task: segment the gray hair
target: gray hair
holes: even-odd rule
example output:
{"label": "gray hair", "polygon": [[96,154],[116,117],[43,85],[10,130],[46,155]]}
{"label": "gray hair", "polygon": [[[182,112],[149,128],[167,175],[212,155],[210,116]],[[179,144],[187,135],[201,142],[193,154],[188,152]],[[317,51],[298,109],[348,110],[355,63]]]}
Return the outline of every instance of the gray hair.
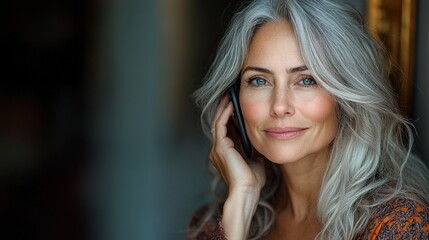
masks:
{"label": "gray hair", "polygon": [[[238,76],[246,56],[251,39],[255,31],[266,22],[286,19],[292,23],[305,63],[320,85],[332,94],[337,102],[339,125],[333,144],[331,157],[322,183],[318,201],[318,216],[323,228],[317,238],[322,239],[351,239],[367,224],[373,209],[395,197],[405,197],[419,202],[429,199],[429,172],[423,163],[411,153],[413,144],[413,127],[400,113],[395,92],[389,79],[390,64],[386,60],[383,47],[371,38],[358,13],[349,6],[326,0],[257,0],[252,2],[236,14],[219,46],[217,54],[201,88],[195,92],[196,103],[202,110],[201,119],[203,130],[210,140],[210,128],[218,101]],[[277,166],[271,164],[266,185],[262,191],[260,203],[254,217],[249,235],[253,239],[258,239],[268,233],[274,223],[275,213],[271,205],[281,177]],[[206,216],[206,220],[213,217],[215,210],[226,200],[224,195],[214,198],[211,209]],[[220,181],[220,176],[214,171],[213,190],[216,194]]]}

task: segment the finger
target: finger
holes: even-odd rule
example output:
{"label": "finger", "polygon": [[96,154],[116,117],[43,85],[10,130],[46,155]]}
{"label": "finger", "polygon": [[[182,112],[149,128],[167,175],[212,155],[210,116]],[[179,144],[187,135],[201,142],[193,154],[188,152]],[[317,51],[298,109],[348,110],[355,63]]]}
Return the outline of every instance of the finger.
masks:
{"label": "finger", "polygon": [[212,125],[211,131],[212,137],[213,142],[215,142],[216,138],[218,135],[216,132],[216,126],[218,122],[220,117],[224,112],[226,108],[228,105],[229,101],[227,96],[224,96],[218,105],[216,114],[213,122]]}
{"label": "finger", "polygon": [[214,118],[213,117],[212,129],[215,127],[215,123],[219,117],[220,116],[227,105],[229,101],[228,100],[229,98],[225,95],[218,104]]}
{"label": "finger", "polygon": [[219,108],[223,110],[218,117],[214,124],[214,128],[212,129],[213,133],[212,132],[213,142],[210,154],[210,159],[213,165],[218,169],[220,173],[223,173],[222,167],[224,163],[222,163],[224,158],[225,152],[229,148],[234,147],[233,141],[227,137],[227,124],[230,117],[233,111],[232,103],[227,101],[225,107],[221,106]]}
{"label": "finger", "polygon": [[233,106],[231,102],[228,102],[226,106],[221,114],[215,123],[215,128],[214,132],[217,137],[218,135],[218,139],[221,139],[227,136],[227,125],[229,120],[232,115],[233,111]]}

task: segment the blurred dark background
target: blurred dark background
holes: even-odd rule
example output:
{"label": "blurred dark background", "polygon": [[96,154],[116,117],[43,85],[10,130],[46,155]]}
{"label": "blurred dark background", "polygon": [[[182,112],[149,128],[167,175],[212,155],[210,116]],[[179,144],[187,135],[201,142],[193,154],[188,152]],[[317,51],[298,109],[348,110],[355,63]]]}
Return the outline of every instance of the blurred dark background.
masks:
{"label": "blurred dark background", "polygon": [[89,83],[88,68],[91,44],[89,37],[94,28],[94,6],[92,2],[84,1],[4,1],[0,4],[1,28],[0,35],[2,50],[0,96],[0,209],[1,218],[0,239],[84,239],[88,232],[88,214],[82,200],[83,173],[89,162],[88,153],[90,146],[88,128],[88,111],[89,105],[87,87]]}
{"label": "blurred dark background", "polygon": [[[207,200],[209,186],[206,162],[209,144],[200,131],[198,111],[194,107],[190,95],[200,83],[214,56],[217,44],[232,14],[243,1],[213,0],[208,1],[188,0],[111,0],[107,1],[87,0],[50,0],[34,1],[23,0],[19,1],[4,1],[0,4],[2,60],[1,68],[0,101],[0,239],[101,239],[105,240],[128,239],[182,239],[191,213]],[[428,1],[417,1],[416,47],[413,114],[419,134],[417,151],[427,162],[429,134],[428,83],[429,30],[427,24]],[[365,11],[365,0],[349,0],[361,12]]]}

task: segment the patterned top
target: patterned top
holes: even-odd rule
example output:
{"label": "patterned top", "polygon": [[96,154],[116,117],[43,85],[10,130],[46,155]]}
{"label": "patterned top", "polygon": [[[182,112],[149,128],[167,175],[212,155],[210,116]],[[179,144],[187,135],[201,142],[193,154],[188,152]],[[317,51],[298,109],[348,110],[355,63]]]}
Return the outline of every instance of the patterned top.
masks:
{"label": "patterned top", "polygon": [[[395,198],[377,208],[368,223],[367,227],[363,229],[360,233],[356,235],[355,240],[379,240],[383,239],[396,240],[410,239],[423,240],[429,240],[429,205],[424,206],[411,200],[399,198]],[[203,226],[202,230],[195,239],[198,240],[225,240],[226,238],[219,221],[212,220]],[[207,206],[194,213],[190,222],[188,230],[195,230],[199,225],[200,221],[202,221],[204,214],[207,210]]]}
{"label": "patterned top", "polygon": [[369,239],[367,240],[390,239],[394,240],[407,239],[416,239],[429,240],[429,207],[418,204],[413,201],[406,199],[396,198],[377,208],[377,209],[370,220],[368,226],[355,238],[360,240]]}

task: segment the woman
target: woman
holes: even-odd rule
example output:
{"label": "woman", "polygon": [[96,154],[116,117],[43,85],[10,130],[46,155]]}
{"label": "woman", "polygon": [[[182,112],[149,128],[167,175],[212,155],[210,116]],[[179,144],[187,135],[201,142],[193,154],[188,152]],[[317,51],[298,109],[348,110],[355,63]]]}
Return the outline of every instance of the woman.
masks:
{"label": "woman", "polygon": [[[196,213],[191,221],[188,237],[194,239],[429,239],[429,172],[422,162],[411,154],[413,141],[412,126],[400,115],[394,90],[388,78],[389,66],[384,59],[380,45],[373,41],[355,11],[345,5],[323,0],[256,0],[235,15],[229,28],[219,47],[217,55],[204,84],[196,93],[197,102],[201,108],[203,129],[213,142],[209,158],[214,169],[213,190],[215,197],[210,205]],[[233,107],[225,91],[237,80],[240,87],[239,99],[247,134],[254,148],[254,155],[247,159],[240,149],[240,141],[235,129]],[[220,178],[225,182],[226,189],[222,192]]]}

